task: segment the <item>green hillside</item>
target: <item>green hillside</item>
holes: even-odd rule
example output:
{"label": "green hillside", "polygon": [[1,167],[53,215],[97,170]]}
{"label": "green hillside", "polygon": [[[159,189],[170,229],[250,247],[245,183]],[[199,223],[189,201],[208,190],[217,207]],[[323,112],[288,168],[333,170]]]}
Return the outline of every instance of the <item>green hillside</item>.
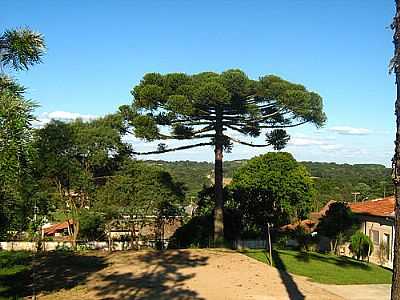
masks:
{"label": "green hillside", "polygon": [[[393,194],[393,189],[391,179],[391,170],[382,165],[374,164],[357,164],[353,165],[347,164],[326,163],[314,162],[302,162],[306,167],[314,178],[315,186],[317,190],[317,194],[315,197],[315,205],[314,209],[319,209],[328,201],[332,199],[336,200],[353,201],[354,197],[352,192],[361,192],[357,199],[366,198],[372,199],[380,197]],[[195,198],[204,185],[210,185],[213,174],[213,164],[208,162],[182,161],[170,162],[158,160],[160,161],[148,161],[148,163],[160,165],[170,172],[176,180],[182,182],[186,186],[187,192],[187,199]],[[224,162],[224,175],[226,179],[232,177],[234,172],[246,160],[240,160],[236,161],[228,161]]]}

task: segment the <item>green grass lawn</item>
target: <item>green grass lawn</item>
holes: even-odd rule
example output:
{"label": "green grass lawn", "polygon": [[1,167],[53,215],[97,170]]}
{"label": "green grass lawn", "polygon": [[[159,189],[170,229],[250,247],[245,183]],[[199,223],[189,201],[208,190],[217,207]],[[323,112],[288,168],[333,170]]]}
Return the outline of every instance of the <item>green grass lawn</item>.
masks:
{"label": "green grass lawn", "polygon": [[[303,252],[288,250],[278,250],[273,252],[273,260],[274,264],[277,268],[293,274],[309,277],[313,281],[321,283],[330,284],[391,284],[392,272],[379,266],[370,263],[362,262],[346,257],[340,257],[312,252]],[[269,259],[266,255],[265,250],[246,250],[241,252],[248,256],[265,263],[269,263]]]}
{"label": "green grass lawn", "polygon": [[29,283],[30,279],[30,274],[32,259],[32,254],[28,252],[22,251],[0,251],[0,299],[20,299],[26,291],[25,292],[26,287]]}

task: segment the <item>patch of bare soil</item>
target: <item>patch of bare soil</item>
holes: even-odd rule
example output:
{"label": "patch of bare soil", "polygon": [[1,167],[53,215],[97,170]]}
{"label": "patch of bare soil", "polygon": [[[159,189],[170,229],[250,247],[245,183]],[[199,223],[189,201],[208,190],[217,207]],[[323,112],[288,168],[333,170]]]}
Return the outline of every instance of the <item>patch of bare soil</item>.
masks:
{"label": "patch of bare soil", "polygon": [[[60,263],[57,269],[58,274],[52,275],[49,265],[38,272],[37,279],[38,285],[45,287],[47,279],[48,288],[36,289],[41,293],[38,299],[69,299],[127,299],[160,300],[166,299],[179,300],[281,300],[286,299],[295,300],[299,299],[332,300],[343,299],[308,281],[304,278],[284,273],[241,254],[232,251],[206,250],[172,250],[161,252],[151,251],[129,252],[118,252],[108,255],[97,253],[91,253],[79,258],[84,266],[86,260],[98,261],[99,265],[88,264],[88,270],[78,264],[74,264],[63,271]],[[71,270],[75,266],[79,272]]]}

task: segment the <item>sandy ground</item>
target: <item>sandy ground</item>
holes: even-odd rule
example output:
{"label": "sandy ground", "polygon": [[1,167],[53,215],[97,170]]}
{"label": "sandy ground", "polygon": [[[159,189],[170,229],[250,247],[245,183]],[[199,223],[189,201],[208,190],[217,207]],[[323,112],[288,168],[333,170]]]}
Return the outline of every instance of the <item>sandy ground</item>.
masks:
{"label": "sandy ground", "polygon": [[164,299],[183,300],[193,299],[198,300],[270,300],[297,299],[334,300],[345,299],[326,290],[318,284],[311,283],[304,278],[279,272],[277,269],[268,266],[236,252],[212,250],[181,250],[175,251],[156,252],[152,251],[134,252],[119,252],[104,257],[105,262],[104,267],[88,274],[77,283],[67,289],[47,291],[51,294],[39,295],[38,299],[122,299],[133,299],[160,300]]}

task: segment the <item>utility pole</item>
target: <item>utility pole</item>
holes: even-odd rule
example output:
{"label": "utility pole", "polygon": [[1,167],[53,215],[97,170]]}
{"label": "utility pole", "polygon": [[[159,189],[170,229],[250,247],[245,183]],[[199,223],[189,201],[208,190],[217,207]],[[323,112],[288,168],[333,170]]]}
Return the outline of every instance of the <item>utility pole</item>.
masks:
{"label": "utility pole", "polygon": [[271,241],[270,228],[270,224],[268,221],[267,226],[268,241],[269,249],[270,264],[271,266],[273,265],[272,256],[272,246]]}

